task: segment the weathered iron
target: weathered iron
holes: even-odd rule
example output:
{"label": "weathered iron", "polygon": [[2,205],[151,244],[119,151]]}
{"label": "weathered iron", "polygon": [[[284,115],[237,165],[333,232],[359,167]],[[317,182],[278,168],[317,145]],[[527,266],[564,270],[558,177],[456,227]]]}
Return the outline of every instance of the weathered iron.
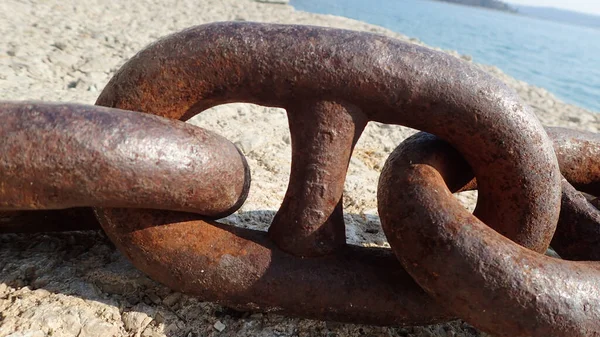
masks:
{"label": "weathered iron", "polygon": [[[173,289],[242,310],[257,310],[315,319],[378,325],[414,325],[435,323],[453,319],[452,315],[425,294],[408,275],[388,249],[369,248],[347,245],[326,256],[311,258],[303,258],[284,252],[275,245],[266,232],[229,226],[217,222],[204,220],[191,214],[148,210],[103,209],[98,211],[99,219],[112,242],[146,274]],[[138,256],[145,256],[148,260],[141,260]]]}
{"label": "weathered iron", "polygon": [[562,128],[547,128],[547,132],[553,141],[561,172],[564,177],[561,209],[558,227],[551,244],[555,251],[562,257],[569,260],[585,260],[600,261],[600,212],[595,204],[587,200],[578,190],[596,196],[600,196],[600,135],[595,133],[578,131]]}
{"label": "weathered iron", "polygon": [[[580,190],[593,194],[598,193],[600,172],[597,156],[600,142],[596,135],[556,131],[554,146],[541,124],[510,88],[475,67],[442,53],[377,35],[325,28],[236,22],[197,26],[161,39],[134,56],[112,78],[96,102],[97,106],[0,103],[0,117],[9,123],[0,127],[0,154],[0,188],[0,231],[93,228],[89,210],[70,208],[90,206],[109,238],[140,270],[173,289],[241,309],[264,310],[310,318],[383,325],[409,325],[439,322],[459,316],[492,333],[536,334],[535,327],[559,337],[583,335],[598,327],[591,321],[598,312],[566,312],[563,295],[575,288],[574,302],[588,298],[594,311],[598,295],[591,266],[542,260],[533,252],[544,252],[552,240],[559,217],[561,191],[567,215],[560,218],[566,224],[564,237],[556,236],[552,242],[565,257],[591,257],[592,240],[575,250],[569,241],[585,241],[576,235],[593,231],[598,220],[594,208],[582,216],[580,208],[591,207],[566,181],[561,188],[561,173]],[[247,195],[250,178],[245,158],[231,143],[216,135],[182,122],[211,107],[228,102],[248,102],[287,109],[292,143],[292,166],[288,190],[268,233],[231,227],[212,220],[237,210]],[[368,121],[409,126],[438,136],[422,134],[403,143],[386,164],[380,183],[380,215],[398,261],[390,250],[346,246],[342,204],[343,185],[352,150]],[[456,204],[445,184],[454,192],[479,186],[479,198],[474,217]],[[555,277],[537,271],[525,279],[521,258],[562,277],[569,269],[576,274],[553,285],[547,281]],[[536,282],[541,310],[517,297],[524,281]],[[44,228],[59,212],[67,212],[70,223]],[[486,293],[502,293],[503,287],[515,290],[507,298],[484,298]],[[554,286],[550,298],[537,286]],[[448,276],[447,295],[437,288],[444,280]],[[456,231],[441,231],[448,220]],[[575,335],[565,334],[567,328],[575,328]]]}
{"label": "weathered iron", "polygon": [[[600,195],[600,134],[557,127],[549,127],[545,129],[553,142],[561,173],[563,175],[561,209],[557,229],[551,243],[554,250],[567,260],[585,260],[600,261],[600,213],[597,198],[589,201],[578,191],[582,191],[595,195]],[[455,169],[460,172],[459,184],[474,177],[469,166],[459,158],[453,158]],[[477,189],[477,181],[473,179],[460,188],[447,181],[450,190],[454,192]]]}
{"label": "weathered iron", "polygon": [[0,102],[0,118],[3,124],[0,128],[0,151],[3,155],[0,159],[0,210],[23,210],[56,209],[89,206],[122,207],[139,207],[193,212],[217,218],[230,214],[239,208],[247,196],[250,184],[249,169],[244,157],[232,143],[213,133],[184,123],[137,112],[72,104],[26,103]]}
{"label": "weathered iron", "polygon": [[[552,140],[559,164],[560,170],[563,176],[562,189],[561,209],[557,229],[551,243],[552,247],[563,258],[570,260],[585,260],[600,261],[600,213],[597,198],[588,201],[579,191],[583,191],[593,195],[600,195],[600,134],[557,127],[547,127],[546,131]],[[455,171],[452,175],[456,181],[447,181],[448,187],[452,192],[456,192],[477,189],[477,182],[468,164],[462,158],[456,157],[453,160],[453,166]],[[473,179],[466,183],[468,179]]]}
{"label": "weathered iron", "polygon": [[[332,252],[344,241],[340,206],[346,169],[352,148],[367,121],[404,125],[435,134],[452,143],[475,169],[482,197],[478,206],[482,220],[505,233],[518,242],[543,252],[548,246],[558,218],[560,198],[560,176],[552,145],[538,120],[503,83],[473,66],[446,54],[379,35],[318,27],[232,22],[198,26],[160,39],[131,58],[107,84],[97,101],[98,105],[145,112],[170,118],[185,120],[215,105],[232,102],[248,102],[287,109],[294,143],[292,150],[292,168],[288,190],[270,230],[271,237],[281,249],[300,256],[317,256]],[[302,120],[310,128],[294,126]],[[516,178],[521,182],[517,187],[513,182]],[[148,258],[140,255],[133,260]]]}
{"label": "weathered iron", "polygon": [[[393,251],[407,271],[426,292],[441,303],[451,303],[450,310],[477,327],[496,336],[600,336],[600,263],[572,262],[548,257],[518,245],[486,225],[462,207],[452,195],[449,188],[465,185],[471,178],[464,176],[465,162],[460,160],[460,154],[444,141],[430,134],[420,133],[404,141],[390,156],[382,171],[378,193],[378,207],[382,225]],[[565,180],[566,195],[571,196],[573,191]]]}
{"label": "weathered iron", "polygon": [[[245,23],[222,23],[196,27],[161,39],[139,53],[123,66],[107,85],[96,102],[100,105],[150,113],[170,118],[186,120],[212,106],[232,102],[248,102],[287,109],[292,137],[292,167],[288,191],[268,233],[280,249],[298,256],[311,257],[335,254],[345,246],[341,202],[345,173],[352,149],[367,121],[400,124],[435,133],[453,144],[475,169],[480,189],[479,217],[518,242],[538,251],[545,251],[554,233],[559,211],[560,175],[552,145],[540,123],[511,90],[487,74],[450,56],[381,36],[323,28]],[[257,267],[246,273],[248,259],[260,260],[248,247],[207,253],[203,245],[188,242],[194,228],[201,242],[231,242],[202,232],[197,224],[165,226],[167,213],[142,215],[137,210],[99,210],[101,224],[113,242],[144,272],[163,283],[186,292],[208,298],[207,288],[226,294],[251,294],[238,299],[240,304],[254,303],[258,308],[271,310],[275,304],[285,312],[293,313],[297,305],[283,307],[280,299],[289,296],[289,287],[279,293],[272,289],[271,294],[280,298],[278,302],[262,302],[267,298],[262,291],[249,292],[269,269]],[[356,314],[342,308],[334,308],[341,318],[354,320],[371,314],[379,304],[374,304],[366,311]],[[218,273],[218,277],[207,277],[198,265],[227,265],[228,274]],[[309,292],[305,296],[315,300],[318,308],[326,308],[331,296],[316,296]],[[337,298],[340,293],[323,283],[318,283]],[[269,256],[261,265],[275,265]],[[157,247],[182,247],[172,251]],[[399,315],[395,323],[401,324],[404,318]],[[198,262],[191,265],[194,256]]]}
{"label": "weathered iron", "polygon": [[551,243],[553,249],[563,258],[569,260],[583,260],[600,261],[600,212],[595,204],[589,201],[570,184],[565,180],[563,180],[563,188],[561,211],[557,229],[555,234]]}
{"label": "weathered iron", "polygon": [[[168,270],[173,260],[184,260],[188,268],[167,279],[161,272],[151,276],[176,289],[199,295],[204,299],[218,302],[242,309],[270,308],[275,304],[286,313],[306,317],[376,324],[422,324],[445,320],[453,317],[423,293],[386,249],[368,249],[350,246],[327,257],[307,259],[297,258],[281,251],[260,231],[232,228],[190,214],[140,210],[131,213],[116,209],[101,210],[98,215],[102,220],[108,212],[119,220],[113,222],[114,230],[124,236],[145,235],[140,229],[155,226],[165,233],[157,239],[151,237],[143,248],[160,253],[160,258],[145,263],[154,265],[151,270]],[[56,117],[61,115],[60,122],[47,123],[44,129],[37,128],[35,122],[27,127],[35,132],[36,138],[28,137],[26,142],[17,142],[16,136],[26,132],[22,125],[10,124],[17,129],[2,129],[6,144],[43,151],[50,137],[44,133],[50,132],[58,143],[76,140],[78,144],[86,144],[86,139],[92,135],[89,131],[81,136],[79,127],[73,128],[65,122],[75,114],[82,115],[91,112],[118,122],[120,117],[110,115],[115,110],[74,105],[24,105],[0,105],[6,108],[0,114],[7,120],[17,117],[23,120],[31,117],[25,112]],[[0,213],[0,231],[9,232],[97,229],[97,219],[89,208],[70,208],[65,210],[28,212],[18,211]],[[458,179],[450,183],[452,191],[464,190],[466,186],[477,186],[471,180],[473,175],[469,165],[447,144],[448,148],[441,151],[446,154],[456,153],[448,165]],[[52,164],[41,165],[32,161],[20,165],[24,172],[37,172],[40,177],[49,177],[48,181],[38,178],[36,184],[45,185],[55,181],[49,173],[58,172],[72,158],[57,156]],[[103,124],[102,134],[93,135],[92,140],[104,143],[107,136],[113,137],[122,129],[119,124]],[[558,153],[572,157],[579,148],[570,146],[564,140],[554,145]],[[71,193],[53,193],[55,202],[69,201]],[[188,239],[175,241],[167,250],[162,237],[179,237]],[[4,157],[4,167],[15,167],[19,157]],[[572,174],[573,181],[583,187],[596,179],[577,180],[578,175]],[[74,179],[72,186],[85,187],[86,178],[81,181]],[[593,136],[587,145],[600,147],[600,143]],[[95,204],[99,198],[84,196],[91,206]],[[586,133],[574,135],[574,141],[581,141]],[[141,248],[125,245],[127,253]],[[296,296],[281,296],[294,288]],[[248,288],[235,287],[241,282],[252,286]],[[110,157],[114,156],[105,148],[100,152]],[[563,135],[557,130],[553,130],[553,138]],[[579,207],[586,204],[578,200],[572,206]],[[235,279],[222,278],[232,273],[237,275]],[[199,287],[198,280],[208,280]],[[80,161],[89,155],[82,152]],[[567,204],[563,203],[562,219]],[[227,263],[222,262],[227,251]],[[572,195],[563,193],[563,199]],[[90,163],[80,162],[83,167]],[[428,149],[425,153],[436,153]],[[24,204],[16,208],[27,208]]]}
{"label": "weathered iron", "polygon": [[552,139],[562,175],[578,190],[584,192],[597,196],[600,195],[600,134],[589,132],[556,127],[546,128],[548,134]]}

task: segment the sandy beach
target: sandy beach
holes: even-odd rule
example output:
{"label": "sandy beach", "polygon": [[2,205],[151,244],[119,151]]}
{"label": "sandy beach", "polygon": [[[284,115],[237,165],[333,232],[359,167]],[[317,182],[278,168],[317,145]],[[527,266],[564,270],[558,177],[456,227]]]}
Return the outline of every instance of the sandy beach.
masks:
{"label": "sandy beach", "polygon": [[[78,336],[82,337],[139,336],[149,337],[250,336],[364,336],[467,337],[484,335],[466,323],[458,321],[424,327],[400,327],[386,328],[289,318],[271,314],[238,312],[177,293],[151,280],[131,265],[101,232],[78,232],[56,234],[0,235],[0,337]],[[375,26],[346,18],[301,12],[288,5],[260,3],[249,0],[144,0],[137,1],[103,0],[3,0],[0,7],[0,100],[36,100],[93,104],[103,87],[124,62],[144,47],[162,36],[196,25],[219,21],[250,21],[316,25],[372,32],[419,44],[418,40]],[[246,156],[252,171],[252,186],[248,199],[239,211],[227,218],[226,222],[239,226],[266,230],[285,193],[290,169],[290,137],[284,110],[245,104],[229,104],[204,112],[189,122],[221,134],[236,144]],[[389,153],[405,138],[416,131],[404,127],[369,123],[353,154],[345,185],[344,203],[348,242],[359,245],[388,247],[377,217],[376,190],[379,173]],[[524,102],[532,107],[543,124],[598,132],[600,121],[597,114],[561,101],[547,91],[509,77],[493,66],[478,65],[516,90]],[[471,209],[476,199],[476,193],[463,193],[458,198]],[[466,62],[471,62],[469,56],[447,51]]]}

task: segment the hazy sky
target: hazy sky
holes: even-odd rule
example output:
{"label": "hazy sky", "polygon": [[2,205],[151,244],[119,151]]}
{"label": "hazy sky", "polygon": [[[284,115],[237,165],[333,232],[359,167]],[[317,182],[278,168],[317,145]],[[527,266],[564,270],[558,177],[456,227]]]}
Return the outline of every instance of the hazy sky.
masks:
{"label": "hazy sky", "polygon": [[505,2],[524,5],[539,6],[552,7],[571,10],[587,13],[596,14],[600,15],[600,0],[506,0]]}

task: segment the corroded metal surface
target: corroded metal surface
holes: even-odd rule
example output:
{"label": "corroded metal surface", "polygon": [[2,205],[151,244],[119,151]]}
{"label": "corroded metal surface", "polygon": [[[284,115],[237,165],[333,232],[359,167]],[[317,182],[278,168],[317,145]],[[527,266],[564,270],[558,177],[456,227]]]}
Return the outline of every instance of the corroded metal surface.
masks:
{"label": "corroded metal surface", "polygon": [[[592,213],[582,214],[577,207],[584,204],[560,173],[582,191],[597,193],[599,177],[597,135],[547,131],[555,140],[554,145],[537,119],[509,88],[477,68],[445,54],[377,35],[316,27],[245,23],[221,23],[194,27],[159,40],[136,55],[119,70],[96,101],[100,106],[0,103],[0,118],[9,122],[0,127],[0,154],[0,193],[0,232],[54,220],[57,213],[38,210],[68,208],[71,230],[79,225],[93,227],[88,209],[71,209],[89,205],[110,239],[142,271],[173,289],[238,308],[270,311],[311,318],[385,325],[426,324],[450,319],[457,314],[485,330],[504,336],[595,336],[600,312],[596,264],[556,261],[537,254],[547,249],[558,223],[561,191],[566,212],[560,221],[577,226],[564,239],[554,238],[559,251],[579,258],[587,248],[573,249],[569,241],[597,222]],[[289,187],[268,233],[230,227],[210,220],[234,212],[246,198],[250,179],[246,160],[232,144],[217,135],[173,119],[186,120],[212,106],[232,102],[248,102],[287,109],[292,141],[292,166]],[[344,181],[352,150],[368,121],[405,125],[437,135],[420,134],[407,140],[396,150],[384,168],[379,189],[379,206],[384,228],[399,262],[390,251],[345,245],[342,199]],[[474,217],[459,206],[450,193],[479,186],[479,198]],[[20,211],[36,209],[36,215]],[[450,303],[449,311],[441,303]]]}
{"label": "corroded metal surface", "polygon": [[570,184],[565,179],[563,182],[563,191],[560,216],[557,230],[551,243],[553,249],[563,258],[569,260],[585,260],[600,261],[600,212],[597,207],[593,203],[589,201]]}
{"label": "corroded metal surface", "polygon": [[[177,290],[242,309],[266,310],[313,318],[372,324],[391,325],[423,324],[449,320],[452,316],[427,296],[405,272],[389,250],[344,246],[328,256],[310,259],[293,256],[279,249],[264,232],[230,227],[189,212],[212,215],[237,208],[247,195],[249,179],[246,161],[231,143],[218,136],[191,125],[146,114],[94,106],[19,102],[0,104],[0,118],[7,122],[0,127],[1,153],[10,153],[0,159],[0,206],[0,232],[29,232],[96,229],[99,219],[109,236],[135,264],[155,279]],[[218,199],[212,204],[205,194],[198,197],[193,192],[204,189],[216,189]],[[89,208],[61,208],[75,206],[95,206],[95,213]],[[148,259],[141,261],[135,256],[147,254]],[[145,242],[141,245],[129,244],[135,240]],[[107,206],[118,206],[130,208],[98,208]],[[177,198],[181,193],[188,193],[186,198]],[[171,211],[184,208],[188,213]],[[26,185],[34,181],[35,189]],[[131,207],[158,209],[145,210]]]}
{"label": "corroded metal surface", "polygon": [[348,245],[327,256],[314,258],[302,258],[285,253],[273,243],[265,232],[228,226],[215,222],[205,221],[194,215],[179,213],[144,210],[104,209],[99,212],[99,219],[109,237],[138,267],[154,279],[174,289],[198,296],[204,300],[217,302],[239,309],[265,311],[316,319],[382,325],[406,325],[427,324],[452,319],[452,315],[425,294],[404,271],[389,249],[366,248]]}
{"label": "corroded metal surface", "polygon": [[594,202],[590,202],[577,190],[589,193],[596,196],[600,195],[600,135],[595,133],[578,131],[562,128],[547,128],[547,132],[553,140],[555,151],[557,155],[561,172],[564,177],[561,210],[558,227],[551,244],[555,251],[562,257],[569,260],[587,260],[600,261],[600,212]]}
{"label": "corroded metal surface", "polygon": [[556,127],[551,127],[546,129],[548,134],[552,139],[557,156],[560,168],[562,174],[577,190],[589,193],[596,196],[600,195],[600,134],[595,133]]}
{"label": "corroded metal surface", "polygon": [[193,212],[209,216],[218,217],[232,213],[243,203],[249,188],[249,170],[245,159],[233,144],[218,135],[184,123],[141,113],[100,107],[70,104],[26,103],[0,103],[0,140],[0,178],[0,210],[19,210],[56,209],[89,206],[114,207],[139,207]]}
{"label": "corroded metal surface", "polygon": [[[600,260],[600,214],[597,199],[589,200],[577,190],[600,196],[600,134],[557,127],[547,127],[546,131],[552,140],[563,178],[562,185],[561,211],[556,232],[551,243],[553,249],[563,258],[570,260]],[[478,188],[475,178],[467,183],[464,182],[474,177],[469,165],[457,155],[452,157],[453,177],[457,177],[458,182],[446,181],[452,192],[468,190]],[[420,142],[419,146],[424,146],[424,142]]]}
{"label": "corroded metal surface", "polygon": [[[364,120],[405,125],[438,135],[455,146],[473,167],[479,181],[480,194],[479,215],[485,222],[519,242],[542,252],[548,246],[558,218],[560,198],[560,175],[552,146],[539,121],[520,101],[515,93],[498,80],[473,66],[443,53],[378,35],[317,27],[234,22],[197,26],[161,39],[140,52],[123,66],[105,87],[97,101],[99,105],[150,113],[174,119],[187,119],[210,107],[227,102],[245,102],[287,108],[289,119],[298,122],[305,115],[307,126],[322,126],[320,144],[337,151],[335,155],[324,156],[309,149],[296,148],[292,160],[320,164],[294,167],[294,176],[305,180],[291,180],[284,201],[270,230],[274,241],[284,250],[296,255],[313,256],[339,247],[339,238],[328,234],[339,216],[334,214],[342,194],[347,160],[352,144],[334,134],[353,131],[357,140]],[[311,135],[307,128],[293,128],[293,141],[309,144],[315,140],[300,140]],[[338,108],[324,103],[311,114],[301,104],[337,101]],[[297,237],[290,239],[284,233],[292,226],[303,228],[293,230]],[[355,121],[354,127],[347,126],[338,132],[337,126],[346,126],[349,119]],[[295,208],[295,204],[307,204],[311,202],[310,209]],[[346,163],[342,164],[336,155],[340,155]],[[294,184],[303,184],[313,188],[304,188]],[[320,242],[324,236],[331,242]]]}
{"label": "corroded metal surface", "polygon": [[441,303],[451,303],[451,311],[483,330],[498,336],[600,336],[600,263],[572,262],[551,258],[520,246],[495,231],[464,209],[452,195],[446,184],[456,187],[468,182],[470,177],[465,178],[455,166],[459,154],[446,143],[432,135],[421,133],[408,139],[391,154],[383,169],[378,189],[378,206],[383,228],[393,250],[406,270],[426,292]]}

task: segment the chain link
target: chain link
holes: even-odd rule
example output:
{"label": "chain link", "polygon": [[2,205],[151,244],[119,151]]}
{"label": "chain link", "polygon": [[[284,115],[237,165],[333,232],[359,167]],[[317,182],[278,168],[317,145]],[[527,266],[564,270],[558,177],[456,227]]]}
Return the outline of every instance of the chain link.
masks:
{"label": "chain link", "polygon": [[[566,260],[598,260],[600,212],[578,191],[600,195],[600,135],[543,126],[511,89],[479,69],[445,54],[378,35],[317,27],[235,22],[197,26],[158,40],[130,59],[107,84],[94,106],[22,102],[0,102],[0,154],[0,232],[68,230],[101,228],[134,265],[154,279],[178,291],[241,309],[262,310],[309,318],[381,325],[409,325],[435,323],[459,317],[496,336],[600,336],[600,265],[592,262],[571,262],[542,255],[550,244]],[[214,220],[235,212],[244,202],[251,182],[245,157],[225,138],[182,122],[213,106],[233,102],[246,102],[287,109],[292,143],[292,166],[288,190],[268,232],[226,226]],[[406,140],[393,152],[382,171],[378,189],[378,205],[383,227],[392,249],[363,248],[346,244],[342,204],[343,184],[353,149],[368,121],[402,125],[425,131]],[[475,188],[480,192],[476,211],[471,215],[452,197],[452,193]]]}

